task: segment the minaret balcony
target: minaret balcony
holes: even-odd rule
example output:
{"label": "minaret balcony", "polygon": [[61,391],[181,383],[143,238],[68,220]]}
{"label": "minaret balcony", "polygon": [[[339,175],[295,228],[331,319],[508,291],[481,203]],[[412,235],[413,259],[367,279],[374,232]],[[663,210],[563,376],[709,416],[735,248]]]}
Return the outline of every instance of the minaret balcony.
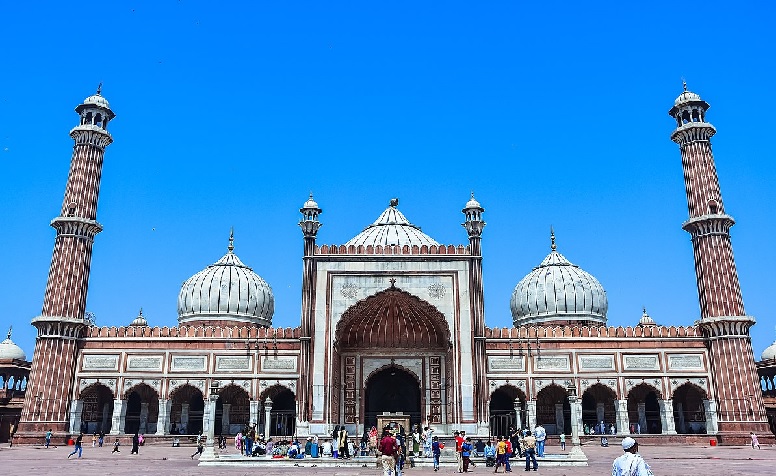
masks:
{"label": "minaret balcony", "polygon": [[690,233],[693,239],[700,237],[712,235],[724,235],[729,236],[729,230],[735,224],[735,220],[730,216],[726,214],[707,214],[689,219],[682,224],[682,228],[689,233]]}

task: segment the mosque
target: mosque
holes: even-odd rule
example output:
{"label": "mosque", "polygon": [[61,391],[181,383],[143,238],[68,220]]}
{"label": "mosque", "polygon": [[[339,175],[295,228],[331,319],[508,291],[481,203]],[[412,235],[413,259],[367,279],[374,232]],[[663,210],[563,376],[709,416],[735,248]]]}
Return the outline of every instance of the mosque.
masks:
{"label": "mosque", "polygon": [[322,210],[311,194],[300,209],[303,250],[302,316],[298,328],[273,327],[273,288],[238,257],[231,236],[224,255],[184,282],[178,296],[178,327],[151,327],[142,313],[125,327],[96,327],[84,316],[94,238],[103,228],[96,220],[103,156],[113,139],[107,128],[116,116],[99,90],[75,108],[80,122],[69,132],[75,143],[61,213],[51,222],[56,237],[41,315],[32,320],[38,334],[16,436],[21,441],[36,439],[50,427],[59,439],[80,431],[148,435],[195,434],[212,424],[216,433],[235,434],[247,424],[257,424],[263,434],[275,436],[326,434],[337,424],[344,424],[351,434],[361,434],[365,427],[389,422],[428,425],[444,436],[459,428],[476,435],[502,434],[508,425],[531,426],[542,424],[552,435],[604,421],[622,436],[633,432],[664,435],[705,434],[724,442],[752,432],[768,433],[768,422],[748,329],[756,322],[744,310],[729,232],[734,221],[724,208],[710,141],[716,130],[705,118],[709,104],[685,88],[668,112],[676,124],[670,138],[680,147],[690,217],[681,225],[692,237],[701,317],[680,327],[658,325],[645,311],[639,321],[628,327],[607,327],[607,294],[599,281],[561,254],[552,235],[549,252],[515,287],[510,301],[514,327],[489,328],[484,319],[481,241],[485,224],[483,207],[472,195],[463,207],[462,244],[440,244],[401,212],[396,198],[366,227],[343,245],[317,243]]}

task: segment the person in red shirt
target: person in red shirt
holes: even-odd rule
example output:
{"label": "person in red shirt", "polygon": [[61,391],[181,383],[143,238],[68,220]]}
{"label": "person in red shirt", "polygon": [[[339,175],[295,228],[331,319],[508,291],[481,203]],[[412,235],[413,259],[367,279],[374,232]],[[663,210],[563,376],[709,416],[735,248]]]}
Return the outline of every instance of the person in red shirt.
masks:
{"label": "person in red shirt", "polygon": [[462,473],[463,471],[462,445],[464,441],[464,439],[459,431],[454,431],[454,437],[456,444],[456,456],[458,473]]}
{"label": "person in red shirt", "polygon": [[383,435],[378,448],[381,454],[381,459],[383,468],[384,476],[394,476],[396,461],[395,457],[398,450],[398,446],[395,438],[390,433],[388,429],[383,429]]}
{"label": "person in red shirt", "polygon": [[504,457],[505,472],[511,472],[510,458],[513,452],[513,448],[509,438],[504,437],[504,441],[505,439],[506,451]]}

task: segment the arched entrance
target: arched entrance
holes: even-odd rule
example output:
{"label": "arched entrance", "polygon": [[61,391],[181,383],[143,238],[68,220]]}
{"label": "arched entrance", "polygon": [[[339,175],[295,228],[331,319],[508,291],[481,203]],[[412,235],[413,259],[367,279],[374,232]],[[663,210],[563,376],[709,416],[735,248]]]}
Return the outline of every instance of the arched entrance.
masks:
{"label": "arched entrance", "polygon": [[286,437],[295,435],[295,426],[297,417],[296,412],[296,395],[289,389],[280,385],[274,385],[263,392],[260,396],[261,408],[258,429],[257,433],[264,433],[266,417],[266,399],[269,398],[273,404],[270,411],[270,435],[265,435],[265,437]]}
{"label": "arched entrance", "polygon": [[198,389],[188,384],[177,388],[171,393],[170,397],[172,401],[170,417],[170,434],[198,434],[203,428],[204,404],[203,393]]}
{"label": "arched entrance", "polygon": [[684,434],[697,434],[706,433],[706,419],[703,401],[706,397],[705,391],[690,383],[685,383],[676,389],[673,396],[674,416],[677,433]]}
{"label": "arched entrance", "polygon": [[[444,315],[433,305],[399,288],[392,286],[358,302],[344,312],[336,327],[333,380],[341,384],[332,386],[331,405],[332,415],[329,421],[350,424],[360,423],[368,426],[376,423],[376,414],[391,411],[401,405],[401,411],[411,415],[412,424],[421,423],[442,424],[451,407],[449,387],[451,367],[447,363],[452,361],[449,327]],[[392,381],[401,381],[401,388],[394,389],[388,384]],[[409,353],[414,361],[403,367],[402,359],[406,359]],[[428,375],[428,383],[419,381],[416,375]],[[365,368],[380,369],[370,374]],[[383,389],[384,395],[374,389]]]}
{"label": "arched entrance", "polygon": [[652,434],[662,434],[662,429],[661,414],[659,402],[659,394],[658,390],[647,384],[643,383],[631,389],[628,395],[627,402],[630,431],[631,433]]}
{"label": "arched entrance", "polygon": [[542,425],[548,434],[571,434],[571,409],[569,404],[567,391],[563,388],[557,385],[553,384],[542,389],[537,395],[536,407],[537,411],[537,423]]}
{"label": "arched entrance", "polygon": [[406,428],[407,433],[416,424],[421,424],[421,396],[420,385],[415,375],[404,369],[394,366],[377,371],[372,374],[366,383],[365,400],[365,423],[368,427],[377,424],[377,415],[386,412],[399,412],[410,416],[410,428]]}
{"label": "arched entrance", "polygon": [[97,383],[88,387],[81,392],[81,399],[83,403],[81,418],[81,429],[90,434],[97,433],[109,433],[111,429],[114,400],[112,391],[104,385]]}
{"label": "arched entrance", "polygon": [[227,435],[235,435],[242,430],[249,424],[250,412],[250,399],[247,391],[235,385],[228,385],[219,392],[219,397],[216,402],[216,410],[214,430],[216,435],[224,434]]}
{"label": "arched entrance", "polygon": [[603,421],[605,426],[605,430],[608,434],[611,425],[615,424],[616,420],[616,410],[615,406],[616,394],[610,387],[598,383],[589,387],[582,395],[582,416],[583,424],[593,429],[598,433],[598,426]]}
{"label": "arched entrance", "polygon": [[143,434],[156,432],[156,428],[158,413],[158,394],[154,389],[145,384],[138,384],[126,392],[127,407],[124,430],[128,434],[133,434],[136,432]]}
{"label": "arched entrance", "polygon": [[[499,437],[508,435],[509,427],[518,428],[526,427],[525,394],[519,389],[511,385],[505,385],[498,388],[491,394],[489,406],[489,426],[491,435]],[[514,406],[517,400],[517,410]]]}

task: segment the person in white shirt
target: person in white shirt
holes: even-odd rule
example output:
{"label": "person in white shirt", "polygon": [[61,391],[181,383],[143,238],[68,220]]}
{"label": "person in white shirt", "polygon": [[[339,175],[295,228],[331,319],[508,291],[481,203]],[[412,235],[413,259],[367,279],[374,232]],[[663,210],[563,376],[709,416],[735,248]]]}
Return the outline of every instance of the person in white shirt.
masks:
{"label": "person in white shirt", "polygon": [[627,437],[622,440],[622,446],[625,453],[613,461],[612,476],[654,476],[652,471],[642,457],[638,452],[638,444],[632,437]]}
{"label": "person in white shirt", "polygon": [[537,425],[534,430],[533,434],[536,440],[536,457],[544,457],[544,453],[546,437],[546,430],[541,425]]}

